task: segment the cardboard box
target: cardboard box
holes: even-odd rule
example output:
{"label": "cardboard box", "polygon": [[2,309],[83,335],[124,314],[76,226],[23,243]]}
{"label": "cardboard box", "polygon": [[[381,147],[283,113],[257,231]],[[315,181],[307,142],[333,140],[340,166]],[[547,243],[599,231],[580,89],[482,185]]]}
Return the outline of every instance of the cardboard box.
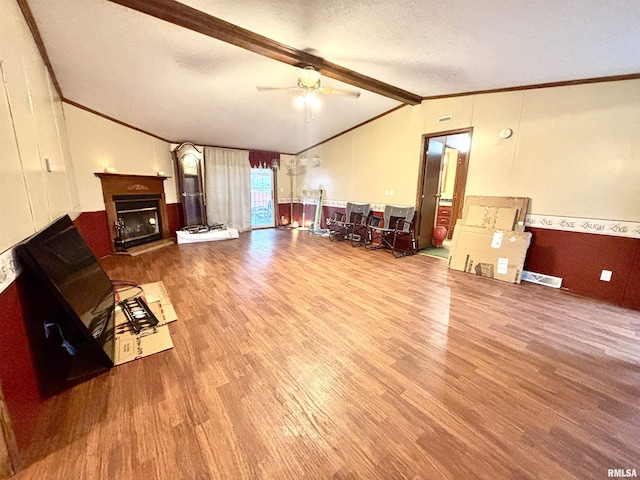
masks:
{"label": "cardboard box", "polygon": [[525,197],[500,197],[478,196],[468,196],[465,200],[465,205],[463,211],[462,220],[458,222],[458,225],[474,226],[488,228],[508,230],[524,231],[524,224],[529,202],[529,198]]}
{"label": "cardboard box", "polygon": [[517,208],[507,207],[493,207],[478,205],[470,205],[466,211],[466,215],[462,219],[461,225],[508,230],[514,230],[516,219],[518,212]]}
{"label": "cardboard box", "polygon": [[[115,339],[115,366],[119,365],[173,348],[173,344],[169,330],[168,324],[177,320],[177,315],[162,281],[153,283],[141,285],[147,305],[159,321],[157,326],[144,329],[140,333],[136,334],[129,329],[124,312],[118,307],[115,313],[116,332]],[[122,301],[136,293],[135,289],[117,298]]]}
{"label": "cardboard box", "polygon": [[449,268],[456,270],[513,283],[520,283],[522,273],[527,250],[531,241],[531,233],[497,229],[475,226],[460,225],[454,232],[448,262]]}

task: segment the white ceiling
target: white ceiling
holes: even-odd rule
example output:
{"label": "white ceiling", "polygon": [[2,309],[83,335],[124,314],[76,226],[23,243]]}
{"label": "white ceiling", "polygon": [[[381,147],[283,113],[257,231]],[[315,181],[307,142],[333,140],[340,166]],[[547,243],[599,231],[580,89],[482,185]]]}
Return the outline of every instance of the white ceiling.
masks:
{"label": "white ceiling", "polygon": [[[182,0],[184,4],[294,48],[306,51],[347,68],[424,97],[553,82],[640,73],[640,1],[636,0],[483,0],[342,0]],[[400,105],[397,101],[363,90],[359,99],[323,95],[323,105],[312,122],[306,123],[306,114],[293,106],[294,92],[257,92],[256,86],[294,86],[298,75],[296,68],[104,0],[28,0],[64,98],[173,142],[190,141],[199,144],[295,153]],[[352,86],[324,77],[322,86],[353,90]]]}

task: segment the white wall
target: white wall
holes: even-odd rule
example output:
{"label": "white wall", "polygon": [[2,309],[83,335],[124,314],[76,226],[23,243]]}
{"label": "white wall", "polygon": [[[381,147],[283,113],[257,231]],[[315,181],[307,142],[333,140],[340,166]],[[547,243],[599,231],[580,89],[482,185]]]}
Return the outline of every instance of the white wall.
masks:
{"label": "white wall", "polygon": [[[640,219],[640,139],[637,133],[640,122],[640,80],[622,81],[468,96],[426,101],[415,107],[405,107],[313,149],[323,160],[323,169],[310,169],[301,181],[316,187],[321,183],[326,184],[328,200],[414,205],[416,197],[422,140],[422,135],[469,127],[474,127],[466,195],[528,196],[532,198],[530,213],[632,221]],[[514,133],[510,139],[501,139],[498,134],[503,128],[512,128]],[[439,124],[436,118],[451,114],[454,120]],[[394,190],[394,196],[385,195],[386,190]]]}
{"label": "white wall", "polygon": [[[61,215],[79,211],[79,204],[61,102],[56,92],[27,25],[15,0],[0,0],[0,72],[2,76],[0,88],[0,253],[39,230]],[[53,172],[46,172],[45,158],[51,159],[55,168]]]}
{"label": "white wall", "polygon": [[533,199],[533,209],[537,213],[634,221],[640,220],[640,134],[640,81],[630,81],[530,91],[525,95],[519,137],[516,148],[515,161],[510,187],[512,191],[521,191]]}
{"label": "white wall", "polygon": [[164,186],[167,203],[178,203],[177,193],[175,167],[171,154],[170,144],[151,136],[65,103],[64,108],[66,123],[69,134],[69,141],[74,164],[81,211],[97,211],[105,209],[100,180],[94,173],[103,172],[106,167],[113,167],[118,174],[155,175],[160,170],[170,177],[164,182]]}
{"label": "white wall", "polygon": [[[320,154],[322,161],[322,168],[308,168],[306,174],[297,178],[298,184],[307,183],[314,189],[324,185],[328,201],[347,201],[381,203],[392,203],[400,205],[415,204],[416,184],[414,180],[418,173],[421,136],[424,125],[424,105],[413,108],[402,108],[380,118],[348,133],[323,144],[307,152]],[[387,195],[387,191],[393,191],[393,195]]]}

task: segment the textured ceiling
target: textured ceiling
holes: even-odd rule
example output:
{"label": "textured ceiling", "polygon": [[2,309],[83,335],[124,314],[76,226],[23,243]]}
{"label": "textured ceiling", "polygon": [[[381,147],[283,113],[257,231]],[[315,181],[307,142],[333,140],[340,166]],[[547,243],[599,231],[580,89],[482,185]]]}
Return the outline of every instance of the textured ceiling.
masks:
{"label": "textured ceiling", "polygon": [[[351,0],[301,1],[261,0],[229,1],[186,0],[182,3],[299,50],[307,51],[334,63],[421,96],[433,96],[508,87],[638,73],[640,69],[640,2],[636,0],[499,1],[444,0],[402,1]],[[323,96],[323,105],[312,122],[306,123],[306,114],[293,107],[293,92],[257,92],[256,86],[294,86],[298,69],[104,0],[28,0],[64,98],[174,142],[189,140],[200,144],[280,151],[295,153],[400,105],[394,100],[363,90],[360,99]],[[352,86],[324,77],[322,86],[353,90]]]}

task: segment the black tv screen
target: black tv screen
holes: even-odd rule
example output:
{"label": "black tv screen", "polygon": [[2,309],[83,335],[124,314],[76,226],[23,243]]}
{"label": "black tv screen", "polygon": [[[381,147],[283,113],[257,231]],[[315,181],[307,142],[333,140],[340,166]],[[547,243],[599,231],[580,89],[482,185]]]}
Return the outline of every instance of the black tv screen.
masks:
{"label": "black tv screen", "polygon": [[106,367],[113,367],[115,343],[113,335],[114,329],[115,293],[113,284],[67,214],[53,223],[18,246],[17,252],[26,267],[38,276],[52,291],[67,317],[60,322],[62,334],[68,336],[69,343],[83,355],[89,354],[94,360]]}

